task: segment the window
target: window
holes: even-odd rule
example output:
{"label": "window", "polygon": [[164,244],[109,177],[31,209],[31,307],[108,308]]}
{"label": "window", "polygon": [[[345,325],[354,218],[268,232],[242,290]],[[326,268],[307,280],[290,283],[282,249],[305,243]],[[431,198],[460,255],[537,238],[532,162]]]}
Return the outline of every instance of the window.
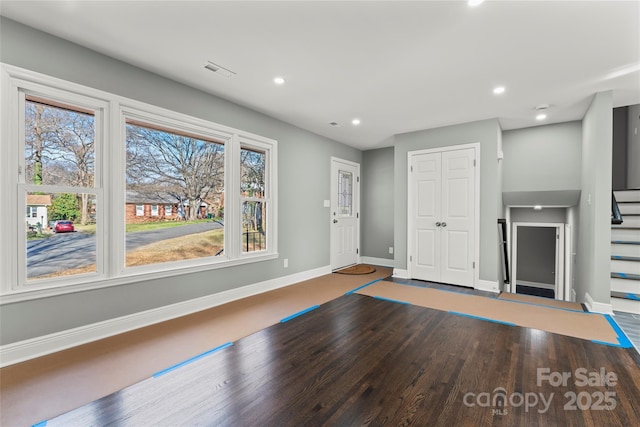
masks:
{"label": "window", "polygon": [[207,212],[211,200],[224,192],[225,143],[196,134],[195,128],[190,132],[173,129],[150,116],[146,122],[130,118],[126,120],[126,192],[142,195],[148,200],[167,200],[179,205],[179,223],[159,218],[159,205],[151,205],[151,219],[142,226],[127,222],[125,226],[126,232],[126,266],[129,267],[199,258],[219,256],[224,253],[224,226]]}
{"label": "window", "polygon": [[277,258],[276,208],[276,141],[214,123],[2,64],[2,86],[10,89],[2,99],[0,115],[4,138],[19,143],[0,145],[1,158],[17,160],[3,162],[1,196],[3,200],[18,200],[15,206],[0,213],[4,219],[17,226],[0,229],[4,243],[0,248],[0,290],[5,301],[16,301],[33,296],[54,295],[71,286],[71,291],[118,284]]}
{"label": "window", "polygon": [[240,190],[242,205],[242,240],[241,247],[243,252],[251,252],[266,250],[266,236],[267,218],[265,193],[266,189],[265,174],[266,156],[266,152],[248,148],[241,148],[241,183]]}
{"label": "window", "polygon": [[47,196],[52,201],[48,207],[29,206],[31,217],[44,221],[70,220],[75,224],[74,228],[87,235],[86,240],[73,233],[57,233],[58,227],[48,228],[40,223],[40,232],[34,235],[27,230],[23,240],[25,261],[21,269],[25,282],[35,282],[39,280],[67,278],[97,271],[96,257],[97,243],[95,236],[95,224],[90,224],[91,200],[97,196],[94,187],[97,137],[96,118],[102,112],[62,100],[33,94],[25,91],[21,94],[24,101],[24,128],[23,155],[19,160],[24,172],[21,176],[20,191],[25,204],[38,197]]}

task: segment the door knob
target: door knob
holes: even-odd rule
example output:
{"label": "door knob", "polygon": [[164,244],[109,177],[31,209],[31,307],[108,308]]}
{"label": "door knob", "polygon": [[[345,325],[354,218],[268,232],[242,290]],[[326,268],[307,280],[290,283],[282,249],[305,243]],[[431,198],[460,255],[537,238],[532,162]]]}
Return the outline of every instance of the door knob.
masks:
{"label": "door knob", "polygon": [[334,218],[333,223],[337,223],[338,221],[339,220],[335,219]]}
{"label": "door knob", "polygon": [[435,223],[436,227],[440,227],[441,225],[441,223],[439,222],[437,222]]}
{"label": "door knob", "polygon": [[446,222],[442,222],[442,227],[446,227],[447,226]]}

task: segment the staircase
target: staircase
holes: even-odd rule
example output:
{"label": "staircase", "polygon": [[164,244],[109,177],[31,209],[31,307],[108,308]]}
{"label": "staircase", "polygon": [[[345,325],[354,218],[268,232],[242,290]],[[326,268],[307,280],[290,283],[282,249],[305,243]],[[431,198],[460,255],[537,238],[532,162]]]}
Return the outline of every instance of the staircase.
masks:
{"label": "staircase", "polygon": [[640,314],[640,189],[632,189],[628,190],[616,190],[614,193],[622,219],[622,224],[615,224],[612,219],[611,234],[611,301],[614,311],[620,311],[629,313]]}

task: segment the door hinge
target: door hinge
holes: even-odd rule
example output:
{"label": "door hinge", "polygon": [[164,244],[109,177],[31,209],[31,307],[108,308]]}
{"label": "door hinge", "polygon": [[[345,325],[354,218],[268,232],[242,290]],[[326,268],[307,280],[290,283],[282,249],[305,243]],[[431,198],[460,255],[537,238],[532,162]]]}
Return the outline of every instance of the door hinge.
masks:
{"label": "door hinge", "polygon": [[475,262],[476,261],[472,262],[472,268],[475,269]]}
{"label": "door hinge", "polygon": [[359,213],[360,212],[356,213],[356,218],[359,219]]}
{"label": "door hinge", "polygon": [[357,181],[359,184],[360,180],[360,178],[358,175],[357,177]]}
{"label": "door hinge", "polygon": [[356,254],[359,254],[359,248],[356,249]]}
{"label": "door hinge", "polygon": [[411,165],[410,170],[412,173],[413,171],[413,165]]}
{"label": "door hinge", "polygon": [[410,262],[412,262],[412,256],[409,257]]}
{"label": "door hinge", "polygon": [[476,165],[476,161],[474,158],[473,164],[474,168]]}

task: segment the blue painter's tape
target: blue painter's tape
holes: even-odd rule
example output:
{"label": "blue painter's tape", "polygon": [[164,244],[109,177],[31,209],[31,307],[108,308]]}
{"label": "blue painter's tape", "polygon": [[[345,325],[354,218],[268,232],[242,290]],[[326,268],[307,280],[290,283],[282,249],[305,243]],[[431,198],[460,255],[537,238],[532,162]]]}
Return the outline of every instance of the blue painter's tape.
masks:
{"label": "blue painter's tape", "polygon": [[399,304],[410,305],[410,303],[403,301],[391,299],[386,298],[378,296],[374,296],[373,298],[380,300],[397,303]]}
{"label": "blue painter's tape", "polygon": [[636,301],[640,301],[640,296],[631,293],[627,293],[626,296],[627,299],[636,300]]}
{"label": "blue painter's tape", "polygon": [[617,334],[617,339],[620,344],[610,343],[602,343],[605,344],[622,347],[623,348],[629,348],[633,347],[633,345],[622,329],[621,329],[617,323],[610,315],[604,314],[605,318]]}
{"label": "blue painter's tape", "polygon": [[47,425],[47,421],[45,421],[47,420],[43,421],[33,425],[32,427],[43,427]]}
{"label": "blue painter's tape", "polygon": [[306,309],[284,318],[279,322],[284,323],[288,321],[304,314],[320,307],[319,305],[315,305]]}
{"label": "blue painter's tape", "polygon": [[352,290],[345,293],[345,295],[350,295],[358,291],[359,290],[378,282],[382,280],[382,278],[380,278],[375,280],[358,287]]}
{"label": "blue painter's tape", "polygon": [[449,311],[448,313],[462,316],[475,319],[497,323],[506,325],[511,326],[517,326],[516,324],[497,320],[483,317],[476,316],[464,313],[452,311]]}
{"label": "blue painter's tape", "polygon": [[155,373],[154,372],[153,377],[155,378],[159,377],[179,368],[202,358],[212,354],[221,350],[228,347],[232,346],[233,344],[232,342],[228,342],[224,344],[207,351],[184,361],[163,370]]}

